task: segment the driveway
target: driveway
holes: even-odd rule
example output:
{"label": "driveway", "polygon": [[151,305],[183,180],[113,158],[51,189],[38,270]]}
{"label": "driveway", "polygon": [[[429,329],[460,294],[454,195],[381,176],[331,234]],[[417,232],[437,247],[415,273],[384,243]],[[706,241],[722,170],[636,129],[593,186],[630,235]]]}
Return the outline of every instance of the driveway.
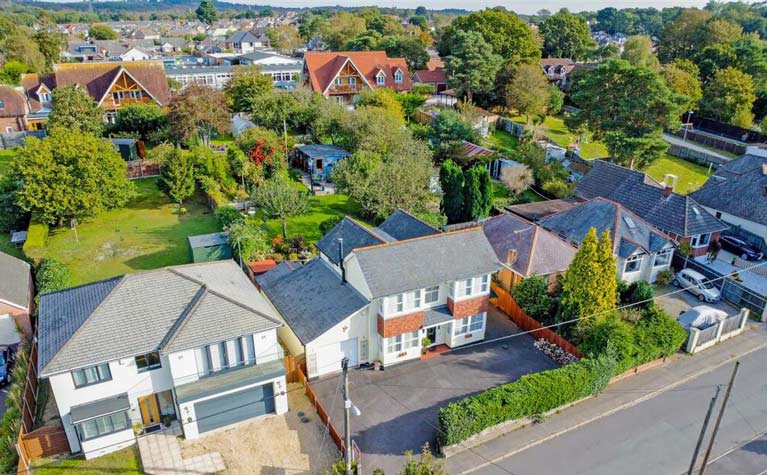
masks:
{"label": "driveway", "polygon": [[[418,453],[426,442],[435,450],[437,411],[450,402],[498,385],[513,381],[525,374],[555,368],[556,364],[533,346],[534,339],[526,334],[516,337],[463,349],[457,349],[432,359],[405,363],[387,368],[383,371],[355,370],[350,372],[350,397],[362,413],[359,417],[352,416],[352,436],[360,448],[364,473],[371,473],[374,468],[381,468],[387,473],[398,473],[405,461],[404,452],[409,450]],[[339,432],[343,431],[343,404],[340,390],[340,375],[311,384]],[[488,314],[486,340],[519,333],[519,329],[505,316],[492,307]]]}
{"label": "driveway", "polygon": [[[701,305],[705,305],[725,311],[729,315],[733,315],[738,313],[738,309],[723,300],[713,303],[700,302],[697,297],[687,291],[681,291],[677,288],[669,285],[664,287],[656,287],[655,293],[656,295],[655,302],[662,308],[672,316],[676,318],[681,313],[695,306]],[[677,292],[667,296],[671,292]]]}

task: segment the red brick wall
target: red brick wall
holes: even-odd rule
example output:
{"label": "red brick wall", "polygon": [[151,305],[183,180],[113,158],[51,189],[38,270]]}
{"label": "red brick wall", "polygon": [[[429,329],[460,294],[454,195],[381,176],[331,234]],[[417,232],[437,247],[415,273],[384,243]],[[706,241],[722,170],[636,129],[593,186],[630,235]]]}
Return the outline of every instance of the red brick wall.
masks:
{"label": "red brick wall", "polygon": [[381,336],[386,337],[394,336],[405,333],[414,331],[423,327],[424,315],[423,311],[412,313],[393,318],[385,319],[379,314],[377,322],[378,332]]}
{"label": "red brick wall", "polygon": [[[697,257],[706,255],[708,252],[708,246],[704,246],[699,248],[692,248],[691,257]],[[718,240],[720,236],[720,232],[715,232],[711,234],[710,242]],[[685,242],[689,243],[691,239],[690,237],[683,237],[677,241],[681,242]]]}
{"label": "red brick wall", "polygon": [[487,295],[456,302],[449,298],[447,303],[449,309],[455,318],[463,318],[487,311],[489,307],[489,296]]}

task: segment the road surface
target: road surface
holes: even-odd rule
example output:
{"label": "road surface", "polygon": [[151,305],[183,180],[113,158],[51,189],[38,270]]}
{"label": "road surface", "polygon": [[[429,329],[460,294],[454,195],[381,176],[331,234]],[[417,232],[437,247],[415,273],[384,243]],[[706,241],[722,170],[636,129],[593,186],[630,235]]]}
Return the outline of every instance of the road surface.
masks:
{"label": "road surface", "polygon": [[685,141],[681,138],[675,135],[664,133],[662,138],[670,144],[685,147],[692,150],[710,155],[727,161],[732,160],[732,157],[720,153],[711,149],[707,148],[689,140]]}

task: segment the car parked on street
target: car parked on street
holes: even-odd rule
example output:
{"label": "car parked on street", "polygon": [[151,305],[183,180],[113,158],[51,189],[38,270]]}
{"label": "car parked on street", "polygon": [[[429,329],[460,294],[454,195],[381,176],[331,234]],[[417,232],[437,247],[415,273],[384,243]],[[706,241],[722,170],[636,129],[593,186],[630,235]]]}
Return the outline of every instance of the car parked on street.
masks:
{"label": "car parked on street", "polygon": [[709,281],[700,273],[690,269],[683,269],[677,273],[672,282],[675,287],[680,287],[697,296],[698,300],[712,303],[720,300],[721,296],[719,291],[714,284]]}
{"label": "car parked on street", "polygon": [[752,260],[756,261],[762,259],[763,253],[758,249],[746,242],[734,236],[721,236],[719,240],[722,248],[723,249],[740,257],[744,260]]}

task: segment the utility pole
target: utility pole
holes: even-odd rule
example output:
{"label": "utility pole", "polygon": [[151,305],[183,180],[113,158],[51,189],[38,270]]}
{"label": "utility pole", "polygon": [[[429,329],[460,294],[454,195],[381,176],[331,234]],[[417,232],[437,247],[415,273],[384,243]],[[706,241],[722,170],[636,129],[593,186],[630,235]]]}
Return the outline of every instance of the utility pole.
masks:
{"label": "utility pole", "polygon": [[693,475],[694,468],[707,428],[712,413],[721,388],[720,386],[717,386],[715,394],[712,399],[708,408],[696,445],[691,462],[688,472],[688,475]]}
{"label": "utility pole", "polygon": [[343,382],[344,414],[344,447],[345,475],[353,475],[352,464],[351,431],[350,428],[350,413],[352,404],[349,395],[348,369],[349,359],[345,356],[342,360]]}
{"label": "utility pole", "polygon": [[715,439],[721,423],[725,409],[727,405],[738,369],[740,362],[736,361],[725,395],[724,399],[713,430],[712,435],[703,460],[699,473],[699,475],[703,475],[715,441]]}

